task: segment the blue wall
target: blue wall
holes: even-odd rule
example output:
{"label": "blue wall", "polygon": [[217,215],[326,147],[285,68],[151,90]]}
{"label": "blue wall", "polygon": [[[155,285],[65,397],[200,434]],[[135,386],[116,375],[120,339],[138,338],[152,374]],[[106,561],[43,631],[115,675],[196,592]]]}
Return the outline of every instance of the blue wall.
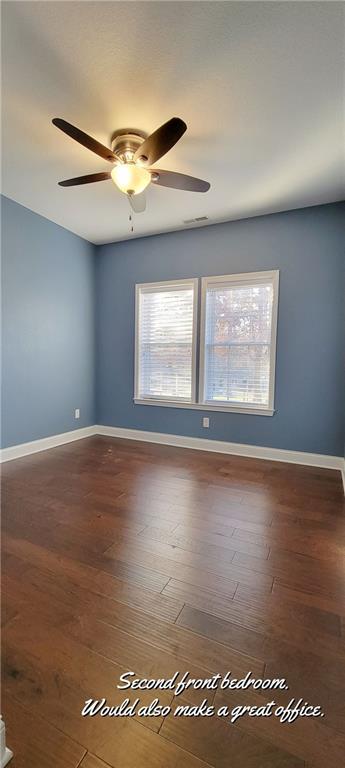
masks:
{"label": "blue wall", "polygon": [[[2,334],[3,338],[2,361],[2,443],[4,447],[67,431],[95,423],[94,392],[94,246],[64,229],[2,196]],[[77,422],[74,418],[74,410],[78,406],[81,410],[81,418]]]}
{"label": "blue wall", "polygon": [[[97,384],[97,421],[101,424],[118,426],[335,455],[343,455],[344,437],[344,279],[345,203],[340,203],[277,214],[129,241],[98,247],[96,256],[97,336],[96,350]],[[210,430],[201,428],[202,411],[135,405],[133,401],[134,357],[134,283],[279,268],[280,272],[280,294],[278,328],[275,415],[271,417],[210,412]]]}
{"label": "blue wall", "polygon": [[[96,247],[6,198],[2,198],[3,366],[2,407],[2,443],[4,447],[96,423],[343,456],[345,365],[344,338],[344,281],[345,203],[322,206]],[[134,283],[280,268],[280,296],[278,330],[275,416],[271,417],[210,412],[210,430],[201,428],[202,411],[135,405],[133,401],[134,360]],[[74,420],[75,407],[81,408],[81,420]]]}

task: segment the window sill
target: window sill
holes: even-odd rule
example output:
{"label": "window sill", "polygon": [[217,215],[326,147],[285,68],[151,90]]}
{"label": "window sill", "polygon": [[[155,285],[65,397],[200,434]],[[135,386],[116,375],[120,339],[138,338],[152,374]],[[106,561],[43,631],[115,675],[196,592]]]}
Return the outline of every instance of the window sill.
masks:
{"label": "window sill", "polygon": [[134,398],[134,404],[144,405],[185,409],[190,409],[206,411],[231,412],[236,413],[267,416],[273,416],[276,410],[263,407],[257,407],[229,405],[223,404],[217,405],[205,403],[195,403],[180,401],[176,401]]}

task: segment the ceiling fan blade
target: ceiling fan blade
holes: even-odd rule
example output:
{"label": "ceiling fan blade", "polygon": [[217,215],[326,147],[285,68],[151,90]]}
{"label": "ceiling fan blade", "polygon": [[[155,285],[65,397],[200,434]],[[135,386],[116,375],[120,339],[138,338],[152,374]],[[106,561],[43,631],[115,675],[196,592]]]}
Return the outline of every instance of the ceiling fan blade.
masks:
{"label": "ceiling fan blade", "polygon": [[136,195],[127,195],[129,202],[130,205],[132,209],[135,213],[140,213],[145,211],[146,209],[146,198],[145,191],[141,193]]}
{"label": "ceiling fan blade", "polygon": [[152,182],[157,185],[168,187],[181,190],[197,192],[207,192],[210,188],[210,183],[200,179],[187,175],[175,172],[157,169],[152,169],[151,174]]}
{"label": "ceiling fan blade", "polygon": [[114,163],[115,156],[111,149],[103,145],[73,125],[60,118],[53,118],[52,123],[62,131],[82,145],[91,151],[95,153],[104,159]]}
{"label": "ceiling fan blade", "polygon": [[80,185],[101,181],[111,179],[111,176],[110,172],[101,172],[82,176],[73,178],[58,182],[59,185],[65,187]]}
{"label": "ceiling fan blade", "polygon": [[173,147],[181,137],[188,127],[185,122],[179,118],[174,117],[161,126],[146,139],[139,147],[134,156],[135,161],[139,160],[145,164],[152,165]]}

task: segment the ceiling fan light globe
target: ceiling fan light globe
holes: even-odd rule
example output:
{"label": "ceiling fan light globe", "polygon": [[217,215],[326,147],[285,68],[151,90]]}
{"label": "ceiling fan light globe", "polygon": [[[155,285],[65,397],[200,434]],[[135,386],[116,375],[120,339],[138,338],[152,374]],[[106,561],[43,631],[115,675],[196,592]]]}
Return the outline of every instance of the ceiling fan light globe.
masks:
{"label": "ceiling fan light globe", "polygon": [[115,165],[111,172],[112,180],[119,189],[126,194],[136,195],[144,191],[151,181],[151,175],[146,169],[133,163],[124,163],[126,164]]}

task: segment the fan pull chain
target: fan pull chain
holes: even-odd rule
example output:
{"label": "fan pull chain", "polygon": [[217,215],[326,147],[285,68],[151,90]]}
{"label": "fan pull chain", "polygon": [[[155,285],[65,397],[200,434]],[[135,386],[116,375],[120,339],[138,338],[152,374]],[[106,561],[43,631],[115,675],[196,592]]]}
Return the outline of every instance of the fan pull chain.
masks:
{"label": "fan pull chain", "polygon": [[134,228],[133,223],[132,215],[130,212],[129,217],[129,221],[131,234],[132,233],[134,232]]}

